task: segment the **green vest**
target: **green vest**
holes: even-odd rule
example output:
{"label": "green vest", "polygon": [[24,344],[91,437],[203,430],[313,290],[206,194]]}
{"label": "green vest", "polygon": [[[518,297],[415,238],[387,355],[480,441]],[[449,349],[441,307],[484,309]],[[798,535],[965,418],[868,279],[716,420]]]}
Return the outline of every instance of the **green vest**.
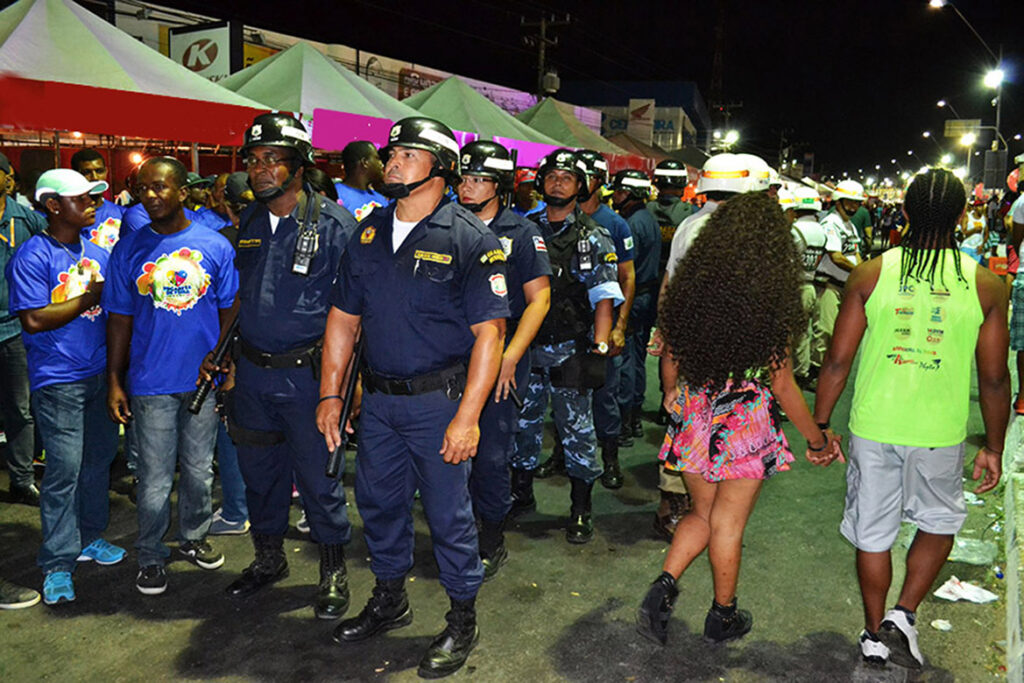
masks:
{"label": "green vest", "polygon": [[[927,281],[909,280],[905,288],[900,287],[901,246],[884,252],[878,281],[865,306],[867,322],[851,411],[850,431],[860,437],[887,444],[935,448],[957,445],[965,439],[969,408],[972,365],[983,315],[976,287],[976,262],[967,255],[952,249],[947,250],[930,286]],[[953,259],[959,258],[965,282],[958,280]]]}

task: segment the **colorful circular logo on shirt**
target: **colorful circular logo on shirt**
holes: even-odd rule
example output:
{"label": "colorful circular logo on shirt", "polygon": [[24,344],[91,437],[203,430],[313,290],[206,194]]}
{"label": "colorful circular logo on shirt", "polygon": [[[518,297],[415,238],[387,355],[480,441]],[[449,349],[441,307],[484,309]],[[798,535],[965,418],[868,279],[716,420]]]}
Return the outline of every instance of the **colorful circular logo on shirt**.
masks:
{"label": "colorful circular logo on shirt", "polygon": [[209,275],[200,264],[203,258],[201,252],[184,247],[172,253],[163,255],[154,262],[147,262],[143,267],[143,274],[137,278],[136,283],[140,295],[152,297],[154,306],[174,313],[179,316],[184,312],[192,308],[207,292],[211,279]]}
{"label": "colorful circular logo on shirt", "polygon": [[[70,266],[65,272],[61,272],[58,276],[59,285],[51,290],[51,303],[62,303],[84,295],[94,272],[98,276],[97,280],[102,281],[100,274],[100,265],[97,261],[83,257],[77,264]],[[101,314],[102,310],[99,306],[95,306],[82,312],[79,316],[93,321]]]}
{"label": "colorful circular logo on shirt", "polygon": [[119,238],[121,221],[114,218],[108,218],[100,225],[90,229],[89,237],[89,241],[98,246],[108,251],[112,251]]}

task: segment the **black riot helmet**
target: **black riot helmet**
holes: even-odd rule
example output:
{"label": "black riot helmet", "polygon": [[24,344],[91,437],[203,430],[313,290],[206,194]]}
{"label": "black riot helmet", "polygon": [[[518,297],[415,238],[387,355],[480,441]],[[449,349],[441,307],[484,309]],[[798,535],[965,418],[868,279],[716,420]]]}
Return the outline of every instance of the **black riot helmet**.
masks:
{"label": "black riot helmet", "polygon": [[489,202],[496,199],[498,195],[511,192],[514,178],[514,163],[508,150],[503,146],[494,142],[481,140],[464,145],[461,151],[460,167],[462,176],[474,176],[490,178],[496,182],[496,193],[482,202],[474,204],[461,204],[474,213],[480,213]]}
{"label": "black riot helmet", "polygon": [[397,122],[391,127],[387,146],[380,149],[379,154],[386,166],[393,147],[404,147],[424,150],[432,153],[435,158],[435,164],[426,178],[412,183],[384,183],[380,189],[381,193],[390,198],[399,199],[407,196],[415,189],[434,177],[441,177],[449,184],[456,185],[460,176],[459,157],[459,147],[453,132],[441,122],[425,117],[408,117]]}
{"label": "black riot helmet", "polygon": [[586,166],[587,174],[590,178],[597,178],[600,184],[605,184],[608,179],[608,164],[605,158],[598,152],[593,150],[586,149],[577,151],[577,154]]}
{"label": "black riot helmet", "polygon": [[301,123],[292,116],[279,113],[269,113],[256,116],[250,127],[245,131],[243,144],[241,150],[243,157],[247,157],[252,148],[262,146],[282,147],[294,150],[296,163],[291,164],[289,176],[282,186],[254,194],[259,201],[268,202],[284,194],[285,188],[290,185],[299,168],[303,166],[312,166],[314,162],[313,149],[309,134]]}
{"label": "black riot helmet", "polygon": [[682,189],[686,187],[688,183],[688,173],[684,164],[673,159],[665,159],[658,163],[654,171],[654,184],[658,189],[673,188]]}
{"label": "black riot helmet", "polygon": [[[559,148],[540,161],[536,182],[543,194],[544,199],[547,204],[556,208],[562,208],[575,199],[585,200],[588,196],[587,166],[583,160],[579,158],[576,152],[566,148]],[[579,192],[577,197],[565,198],[555,197],[549,194],[544,190],[545,182],[545,177],[550,171],[561,170],[570,172],[575,174],[579,183]]]}
{"label": "black riot helmet", "polygon": [[634,200],[646,201],[651,196],[651,181],[644,172],[634,169],[627,169],[616,172],[611,186],[612,192],[624,191],[628,193],[628,197],[625,201],[613,204],[613,208],[618,211]]}

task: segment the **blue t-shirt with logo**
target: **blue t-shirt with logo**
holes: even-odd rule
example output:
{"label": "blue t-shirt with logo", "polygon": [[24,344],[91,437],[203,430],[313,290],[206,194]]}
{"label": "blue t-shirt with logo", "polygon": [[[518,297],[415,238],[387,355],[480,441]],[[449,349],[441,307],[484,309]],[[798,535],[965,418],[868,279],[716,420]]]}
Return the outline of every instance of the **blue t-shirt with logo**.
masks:
{"label": "blue t-shirt with logo", "polygon": [[232,307],[238,287],[238,273],[234,266],[234,249],[226,238],[197,223],[192,223],[185,230],[165,236],[147,228],[123,236],[111,254],[102,302],[106,312],[133,316],[127,390],[130,395],[158,395],[193,391],[201,360],[216,346],[220,331],[219,310]]}
{"label": "blue t-shirt with logo", "polygon": [[81,233],[83,238],[104,249],[109,253],[113,248],[119,238],[125,208],[118,205],[108,200],[104,200],[96,209],[94,223],[82,229]]}
{"label": "blue t-shirt with logo", "polygon": [[230,218],[205,206],[200,208],[196,212],[200,221],[203,222],[217,230],[227,227],[233,227],[234,224]]}
{"label": "blue t-shirt with logo", "polygon": [[379,193],[372,190],[360,190],[339,182],[334,184],[338,195],[338,204],[347,209],[359,221],[366,217],[375,207],[386,207],[390,201]]}
{"label": "blue t-shirt with logo", "polygon": [[620,215],[604,204],[600,204],[598,208],[591,217],[600,225],[608,231],[612,238],[619,264],[634,260],[632,234],[628,224]]}
{"label": "blue t-shirt with logo", "polygon": [[[9,287],[11,312],[43,308],[53,303],[60,303],[82,296],[94,272],[101,277],[107,277],[109,253],[84,239],[78,244],[61,245],[49,235],[36,235],[19,248],[5,269],[5,276]],[[74,382],[102,373],[106,365],[106,316],[100,306],[85,311],[61,328],[31,334],[22,331],[22,339],[26,349],[30,387],[33,391],[48,385]]]}
{"label": "blue t-shirt with logo", "polygon": [[[141,203],[136,203],[123,212],[121,236],[123,238],[127,233],[137,231],[143,227],[148,226],[152,221],[144,207]],[[183,208],[185,215],[191,222],[196,223],[215,231],[223,227],[219,222],[215,224],[207,217],[200,213],[187,208]]]}
{"label": "blue t-shirt with logo", "polygon": [[515,214],[524,217],[534,215],[546,209],[546,203],[543,201],[538,201],[536,206],[527,210],[521,210],[514,202],[510,208]]}

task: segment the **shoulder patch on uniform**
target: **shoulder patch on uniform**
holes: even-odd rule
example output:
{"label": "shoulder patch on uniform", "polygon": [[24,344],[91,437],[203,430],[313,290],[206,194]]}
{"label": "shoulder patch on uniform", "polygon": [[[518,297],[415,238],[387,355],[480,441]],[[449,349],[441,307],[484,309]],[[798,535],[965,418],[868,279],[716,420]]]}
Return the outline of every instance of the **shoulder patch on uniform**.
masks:
{"label": "shoulder patch on uniform", "polygon": [[535,251],[540,252],[548,252],[546,245],[542,236],[538,235],[534,235],[532,239],[535,247]]}
{"label": "shoulder patch on uniform", "polygon": [[248,248],[257,248],[261,246],[262,240],[259,238],[251,238],[239,240],[237,244],[237,248],[241,249]]}
{"label": "shoulder patch on uniform", "polygon": [[420,250],[416,250],[414,253],[414,259],[444,264],[451,264],[453,259],[452,255]]}
{"label": "shoulder patch on uniform", "polygon": [[504,262],[506,261],[505,254],[502,249],[492,249],[483,254],[480,258],[480,262],[483,264]]}
{"label": "shoulder patch on uniform", "polygon": [[625,238],[624,243],[625,248],[628,249],[633,249],[634,245],[634,241],[632,236]]}
{"label": "shoulder patch on uniform", "polygon": [[607,252],[604,257],[604,261],[607,263],[616,263],[618,260],[617,254],[613,252]]}
{"label": "shoulder patch on uniform", "polygon": [[375,228],[372,226],[367,226],[363,231],[360,236],[360,244],[370,244],[374,239],[376,232]]}
{"label": "shoulder patch on uniform", "polygon": [[496,295],[502,297],[507,295],[507,287],[504,275],[500,273],[495,273],[488,278],[492,292]]}
{"label": "shoulder patch on uniform", "polygon": [[505,236],[501,236],[499,240],[502,246],[502,250],[507,258],[512,252],[513,238]]}

